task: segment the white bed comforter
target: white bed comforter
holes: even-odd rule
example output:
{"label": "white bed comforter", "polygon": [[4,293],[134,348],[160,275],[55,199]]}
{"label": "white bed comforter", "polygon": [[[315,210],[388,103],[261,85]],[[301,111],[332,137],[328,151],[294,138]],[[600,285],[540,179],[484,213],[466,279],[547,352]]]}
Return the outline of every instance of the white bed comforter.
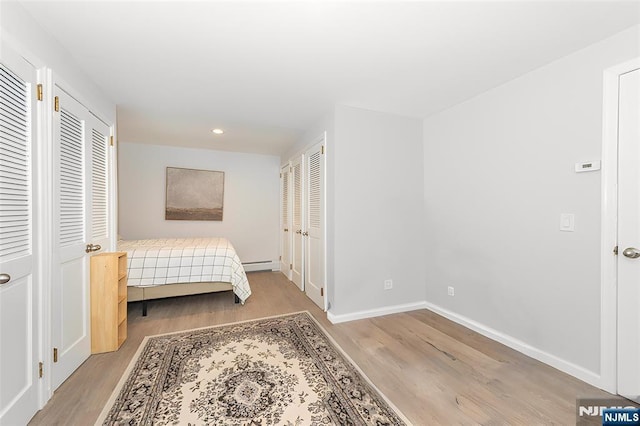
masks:
{"label": "white bed comforter", "polygon": [[179,283],[202,282],[231,282],[234,292],[243,303],[252,293],[243,267],[231,243],[226,238],[182,238],[175,239],[124,240],[118,241],[118,251],[127,251],[128,267],[128,285],[140,287]]}

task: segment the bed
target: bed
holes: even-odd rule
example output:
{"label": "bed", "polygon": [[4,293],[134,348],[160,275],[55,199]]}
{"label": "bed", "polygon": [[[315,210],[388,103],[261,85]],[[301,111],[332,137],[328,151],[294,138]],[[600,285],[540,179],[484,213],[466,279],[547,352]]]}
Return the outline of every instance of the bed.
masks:
{"label": "bed", "polygon": [[233,291],[236,302],[244,303],[252,293],[243,267],[231,243],[226,238],[182,238],[176,239],[119,240],[117,250],[127,252],[128,272],[128,302],[143,301],[143,317],[147,314],[147,301],[160,298],[225,291]]}

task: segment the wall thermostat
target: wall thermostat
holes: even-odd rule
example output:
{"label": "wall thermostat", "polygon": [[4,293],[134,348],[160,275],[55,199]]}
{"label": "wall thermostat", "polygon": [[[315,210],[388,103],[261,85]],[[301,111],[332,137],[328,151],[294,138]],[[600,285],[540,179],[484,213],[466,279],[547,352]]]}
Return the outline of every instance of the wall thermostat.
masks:
{"label": "wall thermostat", "polygon": [[586,162],[576,163],[575,166],[575,171],[578,172],[583,172],[599,170],[601,167],[601,162],[599,161],[592,161],[590,162]]}

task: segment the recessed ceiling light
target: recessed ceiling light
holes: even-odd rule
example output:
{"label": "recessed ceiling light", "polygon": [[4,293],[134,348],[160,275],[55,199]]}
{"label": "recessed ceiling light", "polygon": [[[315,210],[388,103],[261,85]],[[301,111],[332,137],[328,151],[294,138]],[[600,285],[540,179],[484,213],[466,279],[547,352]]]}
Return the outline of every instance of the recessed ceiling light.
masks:
{"label": "recessed ceiling light", "polygon": [[217,128],[215,129],[214,129],[211,131],[215,134],[218,134],[219,135],[224,133],[225,132],[221,129]]}

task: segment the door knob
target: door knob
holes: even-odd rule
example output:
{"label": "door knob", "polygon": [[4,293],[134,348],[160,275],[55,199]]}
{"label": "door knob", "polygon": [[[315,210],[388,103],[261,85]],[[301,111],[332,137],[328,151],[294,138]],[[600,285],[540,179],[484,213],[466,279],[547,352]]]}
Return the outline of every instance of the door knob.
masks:
{"label": "door knob", "polygon": [[101,250],[101,245],[87,244],[86,249],[86,253],[95,252]]}
{"label": "door knob", "polygon": [[308,232],[303,232],[302,235],[304,236],[308,236],[309,235]]}
{"label": "door knob", "polygon": [[9,282],[11,279],[10,275],[5,273],[1,273],[3,274],[0,274],[0,284],[4,284]]}
{"label": "door knob", "polygon": [[286,228],[284,228],[284,232],[288,232],[288,229]]}
{"label": "door knob", "polygon": [[626,257],[634,259],[640,257],[640,250],[637,249],[632,247],[628,247],[630,248],[626,248],[623,252],[623,255]]}
{"label": "door knob", "polygon": [[296,234],[302,234],[302,231],[300,230],[296,230]]}

